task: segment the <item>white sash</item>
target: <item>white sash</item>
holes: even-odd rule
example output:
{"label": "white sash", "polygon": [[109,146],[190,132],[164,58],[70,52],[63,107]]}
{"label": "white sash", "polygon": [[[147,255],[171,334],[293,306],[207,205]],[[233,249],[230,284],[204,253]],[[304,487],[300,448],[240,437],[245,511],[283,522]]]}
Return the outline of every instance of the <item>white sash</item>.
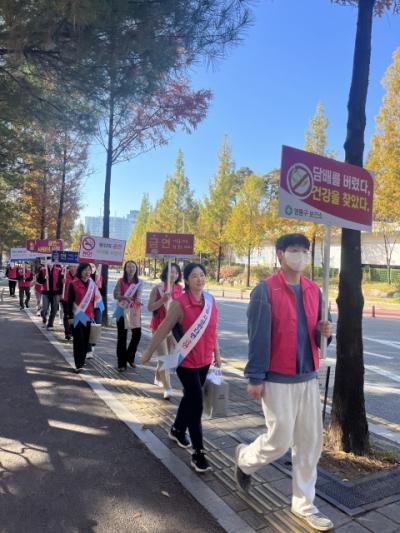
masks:
{"label": "white sash", "polygon": [[[141,286],[142,285],[142,281],[140,281],[136,284],[132,283],[125,292],[123,296],[127,298],[133,298],[137,291]],[[118,302],[118,304],[121,308],[125,309],[129,307],[130,303],[125,300],[123,300]]]}
{"label": "white sash", "polygon": [[211,317],[213,305],[213,299],[212,295],[205,291],[203,291],[205,302],[205,304],[199,316],[196,320],[186,332],[177,344],[174,354],[159,356],[158,360],[163,363],[161,370],[172,369],[180,365],[184,359],[195,347],[203,335],[209,323]]}
{"label": "white sash", "polygon": [[74,311],[74,315],[76,315],[81,312],[86,313],[86,311],[88,307],[94,292],[96,285],[94,281],[90,278],[89,279],[89,284],[85,295],[81,301],[79,305],[78,305],[74,303],[73,309]]}

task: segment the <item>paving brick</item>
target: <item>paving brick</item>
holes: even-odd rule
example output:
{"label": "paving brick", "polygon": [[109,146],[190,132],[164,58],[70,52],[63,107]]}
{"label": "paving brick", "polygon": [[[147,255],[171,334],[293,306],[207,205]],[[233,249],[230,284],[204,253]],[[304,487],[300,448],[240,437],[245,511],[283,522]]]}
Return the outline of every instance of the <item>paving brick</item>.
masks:
{"label": "paving brick", "polygon": [[[335,528],[335,533],[371,533],[371,530],[368,529],[364,527],[360,524],[357,522],[353,521],[349,523],[342,526],[338,528]],[[380,533],[386,533],[383,529]]]}
{"label": "paving brick", "polygon": [[261,514],[259,514],[254,511],[250,509],[245,510],[238,513],[241,518],[250,525],[253,529],[258,530],[267,526],[264,516]]}
{"label": "paving brick", "polygon": [[290,496],[292,493],[292,482],[290,478],[286,477],[285,478],[275,481],[271,482],[270,485],[286,496]]}
{"label": "paving brick", "polygon": [[[379,509],[378,512],[389,518],[395,522],[400,524],[400,500],[399,502],[393,503],[385,506]],[[399,530],[400,532],[400,528],[399,526]]]}
{"label": "paving brick", "polygon": [[237,513],[241,511],[245,510],[248,508],[248,504],[241,498],[240,498],[237,494],[233,493],[223,497],[223,500]]}
{"label": "paving brick", "polygon": [[285,474],[272,465],[266,465],[268,466],[264,467],[257,472],[257,476],[268,482],[277,481],[288,477]]}
{"label": "paving brick", "polygon": [[362,516],[357,518],[357,522],[364,526],[369,530],[375,533],[395,533],[399,531],[399,524],[391,520],[380,513],[375,511],[371,511]]}
{"label": "paving brick", "polygon": [[207,484],[217,495],[221,497],[230,495],[232,491],[228,489],[226,485],[217,480],[213,480],[208,482],[207,483]]}

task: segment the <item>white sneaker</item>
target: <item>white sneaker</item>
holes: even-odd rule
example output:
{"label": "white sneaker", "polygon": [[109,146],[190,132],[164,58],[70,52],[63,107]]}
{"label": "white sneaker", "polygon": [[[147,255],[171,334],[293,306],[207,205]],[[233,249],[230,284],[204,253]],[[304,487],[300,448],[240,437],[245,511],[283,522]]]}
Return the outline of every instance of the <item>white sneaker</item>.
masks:
{"label": "white sneaker", "polygon": [[326,516],[320,512],[313,514],[307,515],[303,515],[299,513],[292,510],[292,513],[299,518],[305,521],[306,523],[317,531],[328,531],[334,528],[333,522]]}
{"label": "white sneaker", "polygon": [[88,352],[86,356],[86,359],[93,359],[94,357],[93,353],[92,352]]}
{"label": "white sneaker", "polygon": [[164,399],[169,400],[173,395],[173,391],[172,389],[168,389],[164,391],[163,395]]}

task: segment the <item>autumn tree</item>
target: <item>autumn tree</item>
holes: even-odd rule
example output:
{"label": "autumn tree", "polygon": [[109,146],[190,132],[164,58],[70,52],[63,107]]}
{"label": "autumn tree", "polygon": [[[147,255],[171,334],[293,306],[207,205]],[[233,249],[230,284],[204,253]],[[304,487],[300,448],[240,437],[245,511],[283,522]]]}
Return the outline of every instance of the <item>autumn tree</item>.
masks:
{"label": "autumn tree", "polygon": [[198,252],[213,254],[217,259],[216,278],[218,282],[220,278],[220,270],[224,246],[229,244],[225,230],[226,225],[229,219],[235,198],[235,176],[233,163],[231,157],[231,152],[226,135],[219,153],[219,159],[216,173],[213,179],[210,183],[208,193],[199,209],[199,213],[196,236],[196,248]]}
{"label": "autumn tree", "polygon": [[[337,358],[329,438],[333,448],[364,455],[369,450],[368,429],[365,407],[364,390],[364,371],[362,329],[363,299],[361,287],[362,276],[361,255],[361,236],[360,231],[343,228],[341,240],[341,264],[339,281],[338,308],[338,318],[336,338],[337,342]],[[366,101],[368,89],[373,14],[381,15],[389,8],[399,12],[400,6],[399,1],[383,0],[337,0],[337,3],[357,5],[358,9],[357,27],[354,52],[352,77],[348,105],[347,137],[344,145],[346,162],[354,165],[363,166],[364,144],[364,136],[366,121]]]}
{"label": "autumn tree", "polygon": [[[304,150],[316,154],[327,157],[335,158],[336,154],[334,150],[328,151],[326,150],[327,142],[326,130],[329,124],[322,102],[318,102],[314,116],[310,120],[309,127],[306,131],[305,138]],[[306,233],[310,238],[311,244],[311,277],[314,281],[315,275],[315,252],[317,239],[322,240],[324,235],[324,226],[320,224],[310,223],[305,223]]]}
{"label": "autumn tree", "polygon": [[197,207],[193,197],[193,192],[190,188],[189,179],[185,176],[183,154],[179,149],[176,159],[174,174],[168,177],[165,182],[162,196],[156,204],[152,220],[152,223],[154,231],[160,231],[182,233],[194,231],[197,215]]}
{"label": "autumn tree", "polygon": [[70,235],[70,239],[68,243],[68,248],[73,251],[79,251],[80,247],[80,242],[81,236],[86,235],[89,233],[85,231],[85,227],[82,222],[78,222],[78,224],[76,224],[72,230]]}
{"label": "autumn tree", "polygon": [[246,286],[250,286],[250,278],[251,256],[252,252],[261,246],[265,238],[266,197],[264,188],[265,184],[263,178],[254,174],[250,174],[244,178],[243,184],[236,197],[236,203],[232,209],[231,213],[225,228],[225,235],[227,239],[233,246],[235,250],[238,254],[246,256],[247,260],[247,271]]}
{"label": "autumn tree", "polygon": [[376,118],[376,130],[371,141],[371,147],[368,158],[367,167],[374,172],[375,179],[374,184],[374,229],[382,233],[383,237],[388,275],[388,282],[391,283],[391,262],[394,248],[400,237],[400,133],[400,47],[393,53],[393,62],[387,70],[382,83],[386,91],[380,111]]}
{"label": "autumn tree", "polygon": [[144,260],[145,256],[145,251],[146,233],[148,230],[148,224],[152,211],[152,207],[150,203],[148,195],[144,193],[134,227],[133,228],[127,243],[125,253],[125,260],[133,260],[137,261]]}

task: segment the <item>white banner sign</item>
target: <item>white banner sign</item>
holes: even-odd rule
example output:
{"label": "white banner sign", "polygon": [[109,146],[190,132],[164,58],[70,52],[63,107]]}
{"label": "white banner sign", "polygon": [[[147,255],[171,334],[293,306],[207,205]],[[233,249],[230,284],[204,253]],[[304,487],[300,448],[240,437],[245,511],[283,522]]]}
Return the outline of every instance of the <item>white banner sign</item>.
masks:
{"label": "white banner sign", "polygon": [[38,257],[45,257],[48,255],[35,252],[30,252],[25,248],[19,247],[21,248],[10,248],[9,254],[10,258],[10,261],[33,261]]}
{"label": "white banner sign", "polygon": [[79,255],[78,260],[81,262],[91,262],[99,264],[116,265],[122,265],[124,256],[126,242],[127,241],[88,235],[90,236],[81,236]]}

